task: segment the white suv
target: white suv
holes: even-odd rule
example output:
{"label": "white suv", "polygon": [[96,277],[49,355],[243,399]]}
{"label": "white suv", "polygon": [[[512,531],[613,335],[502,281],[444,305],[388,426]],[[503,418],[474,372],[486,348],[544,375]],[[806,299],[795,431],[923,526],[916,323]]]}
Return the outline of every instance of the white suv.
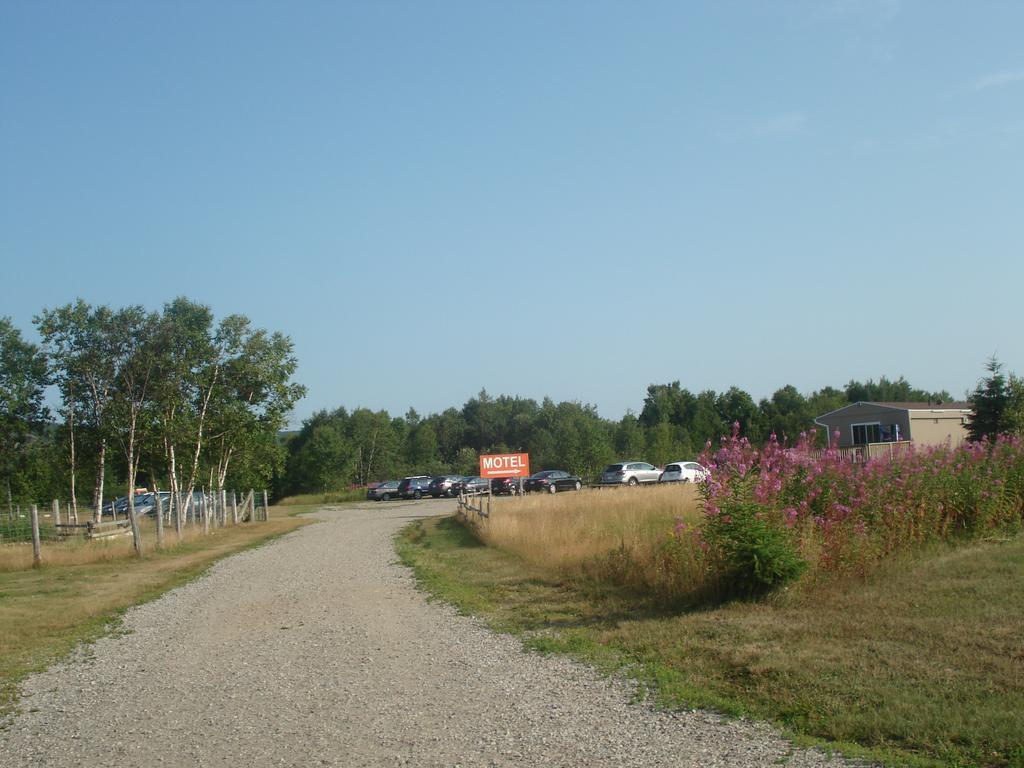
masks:
{"label": "white suv", "polygon": [[709,474],[708,470],[697,462],[689,461],[678,461],[667,464],[664,471],[659,479],[659,482],[667,483],[674,482],[699,482],[705,479]]}
{"label": "white suv", "polygon": [[658,469],[649,463],[637,461],[629,461],[608,465],[601,474],[598,484],[605,485],[616,485],[623,484],[634,486],[644,483],[656,483],[661,473]]}

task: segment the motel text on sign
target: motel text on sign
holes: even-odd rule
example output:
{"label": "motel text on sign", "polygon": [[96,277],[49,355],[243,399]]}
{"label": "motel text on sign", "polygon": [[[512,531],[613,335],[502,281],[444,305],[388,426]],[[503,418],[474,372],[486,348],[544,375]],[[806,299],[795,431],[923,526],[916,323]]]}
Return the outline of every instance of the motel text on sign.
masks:
{"label": "motel text on sign", "polygon": [[524,477],[529,476],[529,455],[525,453],[513,454],[487,455],[480,456],[479,464],[481,477],[487,478],[502,477]]}

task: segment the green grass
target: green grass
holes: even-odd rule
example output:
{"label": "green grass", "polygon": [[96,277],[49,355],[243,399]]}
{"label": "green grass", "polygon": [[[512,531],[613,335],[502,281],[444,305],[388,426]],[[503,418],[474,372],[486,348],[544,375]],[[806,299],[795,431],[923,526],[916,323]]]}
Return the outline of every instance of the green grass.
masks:
{"label": "green grass", "polygon": [[362,501],[366,501],[366,488],[360,489],[347,489],[320,493],[296,495],[283,498],[277,502],[275,506],[318,506],[326,504],[332,504]]}
{"label": "green grass", "polygon": [[773,721],[801,743],[818,743],[895,765],[1024,766],[1024,539],[940,549],[891,563],[869,579],[803,585],[758,603],[735,603],[681,614],[664,609],[647,597],[610,586],[566,579],[526,564],[510,554],[483,546],[455,520],[444,518],[412,523],[398,540],[398,551],[429,592],[489,621],[495,629],[520,635],[527,646],[545,652],[567,653],[607,669],[624,669],[641,680],[658,703],[670,707],[700,707]]}
{"label": "green grass", "polygon": [[[12,520],[6,514],[0,513],[0,544],[15,542],[32,541],[32,529],[30,517],[26,516]],[[40,520],[40,538],[44,540],[51,540],[55,538],[55,527],[47,521]]]}
{"label": "green grass", "polygon": [[79,644],[90,642],[116,628],[124,611],[129,607],[154,599],[169,590],[199,576],[220,558],[264,543],[306,523],[290,516],[276,515],[272,509],[270,522],[219,529],[206,536],[157,552],[151,549],[141,561],[132,557],[72,565],[46,565],[42,568],[0,571],[0,717],[9,713],[17,706],[18,683],[30,674],[43,669],[65,656]]}

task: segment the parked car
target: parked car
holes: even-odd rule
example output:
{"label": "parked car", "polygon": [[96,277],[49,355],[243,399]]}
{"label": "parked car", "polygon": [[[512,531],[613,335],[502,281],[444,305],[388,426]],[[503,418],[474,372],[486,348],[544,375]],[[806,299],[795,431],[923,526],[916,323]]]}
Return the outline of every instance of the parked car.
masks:
{"label": "parked car", "polygon": [[490,481],[486,478],[474,476],[464,478],[454,485],[455,493],[479,494],[489,490],[490,486]]}
{"label": "parked car", "polygon": [[602,485],[615,485],[624,484],[632,486],[649,483],[656,483],[662,472],[649,463],[638,461],[629,461],[609,465],[603,470],[598,482]]}
{"label": "parked car", "polygon": [[455,495],[454,485],[464,478],[460,475],[441,475],[432,477],[428,485],[428,492],[434,498],[439,498],[443,496],[451,497]]}
{"label": "parked car", "polygon": [[[136,516],[142,516],[152,513],[156,510],[157,502],[157,494],[152,492],[134,494],[134,504]],[[122,496],[103,505],[102,510],[102,515],[109,515],[113,513],[128,514],[128,496]],[[159,494],[164,510],[167,510],[171,493],[167,491],[160,491]]]}
{"label": "parked car", "polygon": [[558,491],[577,490],[582,489],[582,482],[579,477],[562,470],[543,470],[532,475],[525,480],[523,489],[527,492],[545,492],[554,493]]}
{"label": "parked car", "polygon": [[492,494],[499,495],[517,495],[521,491],[520,478],[516,477],[502,477],[491,479],[490,489]]}
{"label": "parked car", "polygon": [[367,490],[367,500],[386,501],[397,497],[398,487],[401,481],[395,480],[391,480],[382,482]]}
{"label": "parked car", "polygon": [[409,476],[400,481],[396,489],[397,495],[404,499],[419,499],[428,492],[428,488],[430,480],[430,476]]}
{"label": "parked car", "polygon": [[706,468],[696,462],[690,461],[678,461],[667,464],[664,471],[659,478],[659,482],[665,483],[676,482],[681,482],[685,483],[702,481],[708,476],[709,472]]}

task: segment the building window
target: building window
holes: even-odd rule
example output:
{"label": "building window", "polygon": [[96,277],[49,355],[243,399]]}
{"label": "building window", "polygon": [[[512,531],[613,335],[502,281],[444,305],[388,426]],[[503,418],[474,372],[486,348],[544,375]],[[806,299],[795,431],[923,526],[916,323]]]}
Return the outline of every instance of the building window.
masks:
{"label": "building window", "polygon": [[861,445],[881,441],[880,437],[881,427],[880,423],[873,423],[869,424],[858,424],[852,425],[852,442],[856,445]]}
{"label": "building window", "polygon": [[852,444],[857,445],[884,442],[897,442],[903,439],[898,424],[890,424],[884,425],[875,421],[875,423],[852,424]]}

